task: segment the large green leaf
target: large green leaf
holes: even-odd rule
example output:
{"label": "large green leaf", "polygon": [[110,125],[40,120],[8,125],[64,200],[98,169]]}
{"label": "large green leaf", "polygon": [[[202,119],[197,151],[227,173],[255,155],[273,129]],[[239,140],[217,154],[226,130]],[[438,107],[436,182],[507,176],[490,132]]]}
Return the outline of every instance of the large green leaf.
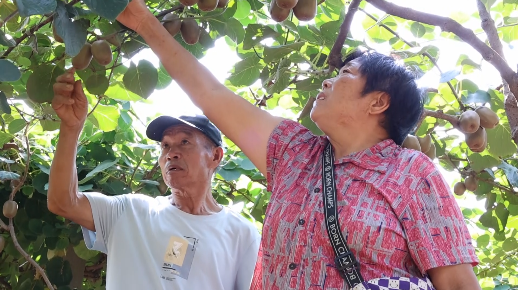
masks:
{"label": "large green leaf", "polygon": [[106,132],[112,131],[116,129],[118,125],[118,119],[120,115],[119,111],[116,107],[99,104],[95,110],[93,111],[93,115],[98,122],[99,128],[100,129]]}
{"label": "large green leaf", "polygon": [[79,184],[83,184],[89,180],[96,175],[96,174],[105,170],[116,164],[119,161],[117,160],[107,160],[101,163],[95,168],[86,175],[85,178],[80,181],[79,180]]}
{"label": "large green leaf", "polygon": [[241,61],[236,64],[233,72],[228,79],[230,83],[236,86],[248,86],[252,84],[259,79],[261,66],[259,63],[258,57],[252,56]]}
{"label": "large green leaf", "polygon": [[0,91],[0,109],[3,113],[10,114],[11,114],[11,109],[7,100],[7,98],[6,94],[2,91]]}
{"label": "large green leaf", "polygon": [[482,155],[478,153],[474,153],[468,156],[471,168],[478,173],[486,168],[491,168],[497,166],[500,162],[499,160],[489,155]]}
{"label": "large green leaf", "polygon": [[86,80],[85,85],[86,89],[92,94],[97,95],[103,95],[107,90],[109,86],[109,82],[107,77],[105,75],[99,74],[93,74]]}
{"label": "large green leaf", "polygon": [[117,83],[112,83],[108,89],[105,93],[105,95],[112,99],[126,101],[137,101],[142,100],[142,98],[136,94],[125,88],[123,84],[120,82],[115,82]]}
{"label": "large green leaf", "polygon": [[149,97],[154,90],[158,82],[158,74],[157,70],[152,63],[146,60],[140,60],[137,66],[132,62],[128,70],[123,77],[123,81],[126,88],[145,99]]}
{"label": "large green leaf", "polygon": [[101,16],[110,20],[115,20],[119,14],[123,11],[128,4],[130,0],[105,0],[101,1],[95,0],[84,0],[83,2],[93,11]]}
{"label": "large green leaf", "polygon": [[226,35],[231,39],[237,44],[240,44],[243,40],[245,35],[245,31],[242,24],[237,20],[234,18],[229,18],[226,24]]}
{"label": "large green leaf", "polygon": [[259,24],[249,24],[246,29],[244,38],[243,43],[243,49],[246,50],[252,49],[254,46],[265,39],[272,37],[273,38],[278,37],[280,34],[268,26],[266,26]]}
{"label": "large green leaf", "polygon": [[87,33],[87,27],[89,26],[89,22],[85,19],[80,19],[73,22],[69,17],[68,12],[64,4],[60,1],[56,10],[57,14],[54,23],[56,30],[57,34],[62,37],[65,43],[65,52],[70,56],[76,56],[80,52],[81,48],[85,45],[86,41]]}
{"label": "large green leaf", "polygon": [[304,42],[297,42],[292,44],[277,46],[265,47],[264,52],[264,62],[269,63],[278,60],[287,55],[295,51],[299,51],[304,45]]}
{"label": "large green leaf", "polygon": [[56,78],[65,72],[60,66],[45,64],[47,65],[42,65],[36,68],[30,76],[27,82],[26,89],[27,87],[27,93],[30,99],[35,102],[40,103],[51,102],[54,96],[53,88]]}
{"label": "large green leaf", "polygon": [[11,82],[16,81],[21,78],[21,73],[17,66],[12,63],[9,61],[4,59],[0,59],[0,82]]}
{"label": "large green leaf", "polygon": [[498,167],[502,169],[504,171],[507,178],[513,187],[518,187],[518,169],[515,167],[503,161],[502,162]]}
{"label": "large green leaf", "polygon": [[21,16],[25,17],[33,15],[41,15],[53,12],[56,8],[57,4],[56,0],[17,0],[15,1]]}
{"label": "large green leaf", "polygon": [[511,136],[509,129],[505,126],[499,123],[495,128],[486,130],[487,134],[487,139],[489,151],[492,155],[502,157],[507,157],[517,152],[517,148],[516,144],[512,141]]}

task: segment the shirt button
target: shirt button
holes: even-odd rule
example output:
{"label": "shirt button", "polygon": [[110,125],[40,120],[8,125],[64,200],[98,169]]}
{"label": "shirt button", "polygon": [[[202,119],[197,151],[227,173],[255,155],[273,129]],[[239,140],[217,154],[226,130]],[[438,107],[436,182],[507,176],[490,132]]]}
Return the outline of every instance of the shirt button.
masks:
{"label": "shirt button", "polygon": [[298,223],[300,224],[298,225],[304,225],[305,222],[304,219],[299,219]]}
{"label": "shirt button", "polygon": [[289,266],[289,269],[293,270],[296,269],[297,265],[295,263],[291,263]]}
{"label": "shirt button", "polygon": [[319,193],[320,191],[320,187],[319,189],[318,187],[314,189],[315,194],[316,193]]}

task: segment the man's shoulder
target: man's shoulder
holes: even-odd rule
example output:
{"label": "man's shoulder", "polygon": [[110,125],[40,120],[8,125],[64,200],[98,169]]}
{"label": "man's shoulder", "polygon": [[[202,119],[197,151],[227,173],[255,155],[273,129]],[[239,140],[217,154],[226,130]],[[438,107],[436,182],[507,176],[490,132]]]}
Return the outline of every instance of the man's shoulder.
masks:
{"label": "man's shoulder", "polygon": [[224,206],[223,205],[223,209],[225,217],[228,221],[230,225],[230,226],[240,229],[238,230],[246,231],[252,233],[255,237],[255,235],[259,235],[258,231],[254,224],[250,221],[248,220],[239,213],[228,207]]}

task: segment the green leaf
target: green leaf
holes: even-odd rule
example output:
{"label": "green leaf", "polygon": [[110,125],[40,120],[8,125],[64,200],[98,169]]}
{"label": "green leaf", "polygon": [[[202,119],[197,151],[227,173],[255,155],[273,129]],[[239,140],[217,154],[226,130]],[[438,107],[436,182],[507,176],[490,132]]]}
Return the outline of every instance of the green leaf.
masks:
{"label": "green leaf", "polygon": [[507,221],[509,216],[509,212],[503,203],[498,203],[495,209],[495,212],[497,216],[500,220],[502,224],[503,229],[505,229],[507,224]]}
{"label": "green leaf", "polygon": [[32,234],[39,235],[43,233],[42,228],[42,221],[38,219],[30,219],[28,225],[30,231],[34,233]]}
{"label": "green leaf", "polygon": [[42,15],[47,14],[53,12],[56,8],[57,3],[56,0],[16,0],[16,4],[18,8],[20,16],[27,17],[33,15]]}
{"label": "green leaf", "polygon": [[84,0],[83,2],[94,12],[105,18],[109,20],[114,21],[121,12],[125,9],[129,2],[129,0],[105,0],[101,1],[95,0]]}
{"label": "green leaf", "polygon": [[0,91],[0,109],[3,113],[10,114],[11,114],[11,109],[7,100],[7,97],[3,91]]}
{"label": "green leaf", "polygon": [[489,155],[482,155],[478,153],[474,153],[468,156],[468,157],[471,167],[474,171],[479,172],[485,169],[486,168],[491,168],[497,166],[500,162],[499,160]]}
{"label": "green leaf", "polygon": [[222,169],[219,170],[218,173],[224,180],[228,181],[232,181],[236,180],[241,176],[241,172],[237,170],[227,170],[222,168]]}
{"label": "green leaf", "polygon": [[15,134],[23,129],[24,129],[27,124],[23,119],[15,119],[9,123],[8,128],[9,133],[14,134]]}
{"label": "green leaf", "polygon": [[462,79],[459,84],[461,90],[465,90],[471,93],[475,93],[475,92],[479,91],[479,89],[477,85],[472,81],[468,79]]}
{"label": "green leaf", "polygon": [[16,46],[16,42],[11,38],[7,38],[7,37],[3,31],[4,30],[0,30],[0,45],[6,46],[9,47],[14,47]]}
{"label": "green leaf", "polygon": [[239,44],[244,41],[243,40],[245,35],[245,31],[242,24],[237,20],[234,18],[229,18],[226,24],[225,32],[226,30],[226,35],[231,39],[237,44]]}
{"label": "green leaf", "polygon": [[247,18],[250,14],[251,10],[251,6],[249,2],[247,1],[236,1],[237,8],[235,13],[234,14],[234,18],[237,19],[242,19]]}
{"label": "green leaf", "polygon": [[7,180],[16,180],[20,178],[20,175],[16,173],[12,172],[4,171],[0,171],[0,180],[4,181]]}
{"label": "green leaf", "polygon": [[235,86],[249,86],[259,79],[261,66],[259,63],[259,60],[257,56],[252,56],[241,61],[236,64],[233,72],[228,79],[231,84]]}
{"label": "green leaf", "polygon": [[263,40],[269,38],[275,38],[281,35],[270,27],[258,24],[249,24],[246,29],[244,38],[243,43],[243,50],[249,50],[257,44]]}
{"label": "green leaf", "polygon": [[99,252],[94,250],[90,250],[87,248],[85,243],[84,240],[81,240],[77,246],[73,247],[73,249],[77,256],[86,261],[87,261],[93,258],[99,254]]}
{"label": "green leaf", "polygon": [[29,98],[35,102],[40,103],[51,102],[54,96],[53,88],[56,78],[65,72],[60,66],[46,64],[38,66],[33,72],[28,79],[26,87]]}
{"label": "green leaf", "polygon": [[490,236],[486,234],[482,235],[477,238],[477,248],[483,248],[487,246],[488,246],[490,240]]}
{"label": "green leaf", "polygon": [[0,131],[0,146],[2,146],[7,143],[11,141],[14,137],[12,134],[10,134]]}
{"label": "green leaf", "polygon": [[140,96],[146,100],[153,92],[158,82],[158,74],[157,70],[152,63],[146,60],[140,60],[137,66],[132,62],[129,69],[125,74],[123,78],[124,85],[132,92]]}
{"label": "green leaf", "polygon": [[504,157],[504,158],[513,155],[517,150],[516,144],[512,140],[511,135],[508,129],[508,127],[500,124],[495,127],[496,128],[486,130],[487,134],[487,140],[489,149],[488,149],[491,154],[495,156]]}
{"label": "green leaf", "polygon": [[461,70],[459,69],[456,69],[452,70],[442,73],[440,80],[440,83],[445,83],[452,80],[453,79],[458,76],[461,72]]}
{"label": "green leaf", "polygon": [[241,159],[241,158],[236,159],[235,161],[242,169],[247,170],[251,170],[256,169],[255,165],[247,158],[245,157]]}
{"label": "green leaf", "polygon": [[17,66],[12,63],[9,61],[4,59],[0,59],[0,82],[13,82],[19,80],[21,76],[21,73]]}
{"label": "green leaf", "polygon": [[96,174],[105,170],[116,164],[119,161],[117,160],[112,160],[114,161],[106,160],[101,163],[95,168],[86,175],[85,178],[80,181],[79,180],[79,184],[83,184],[89,180],[96,175]]}
{"label": "green leaf", "polygon": [[413,22],[410,27],[410,30],[412,33],[416,38],[420,38],[423,37],[426,32],[426,29],[424,25],[418,22]]}
{"label": "green leaf", "polygon": [[314,91],[321,88],[322,87],[322,83],[325,78],[317,78],[311,77],[313,78],[308,78],[304,80],[300,81],[295,84],[297,90],[306,91]]}
{"label": "green leaf", "polygon": [[319,30],[316,27],[312,26],[300,26],[298,27],[299,35],[303,40],[304,40],[311,43],[320,45],[324,43],[324,41]]}
{"label": "green leaf", "polygon": [[305,43],[303,42],[297,42],[292,44],[277,46],[266,47],[265,46],[263,55],[264,57],[264,62],[269,63],[278,60],[294,51],[298,51],[303,47]]}
{"label": "green leaf", "polygon": [[105,95],[112,99],[126,101],[137,101],[142,100],[142,98],[124,87],[124,84],[117,82],[109,86],[108,90],[105,93]]}
{"label": "green leaf", "polygon": [[513,237],[510,237],[504,241],[502,245],[502,249],[507,252],[513,251],[517,249],[518,248],[518,244],[517,240]]}
{"label": "green leaf", "polygon": [[511,215],[517,216],[518,214],[518,205],[512,204],[510,204],[508,208],[509,211]]}
{"label": "green leaf", "polygon": [[93,74],[86,80],[85,85],[86,89],[92,94],[97,95],[103,95],[107,90],[109,86],[109,82],[107,77],[105,75],[101,74]]}
{"label": "green leaf", "polygon": [[53,25],[55,25],[56,31],[59,36],[62,37],[65,43],[65,53],[72,57],[77,55],[86,42],[87,34],[87,29],[89,26],[89,21],[85,19],[81,19],[73,21],[69,18],[67,10],[63,2],[60,1],[56,10],[57,14]]}
{"label": "green leaf", "polygon": [[158,71],[158,81],[155,89],[159,90],[167,88],[172,82],[172,78],[163,66],[163,65],[161,62]]}
{"label": "green leaf", "polygon": [[102,190],[103,188],[103,193],[109,194],[112,195],[117,195],[129,193],[131,192],[131,188],[129,188],[126,184],[119,180],[115,180],[115,181],[105,183],[101,185]]}
{"label": "green leaf", "polygon": [[41,125],[43,130],[46,131],[54,131],[60,128],[60,122],[52,120],[40,120],[40,125]]}
{"label": "green leaf", "polygon": [[477,91],[468,95],[467,98],[462,97],[462,101],[466,103],[485,103],[490,101],[490,95],[487,91],[477,90]]}
{"label": "green leaf", "polygon": [[118,119],[120,115],[119,111],[116,107],[112,106],[108,106],[99,104],[95,110],[93,111],[93,115],[98,122],[99,128],[100,129],[106,132],[112,131],[116,129],[118,125]]}
{"label": "green leaf", "polygon": [[518,170],[516,167],[512,166],[504,161],[502,161],[502,163],[497,167],[503,170],[507,178],[513,187],[518,187]]}

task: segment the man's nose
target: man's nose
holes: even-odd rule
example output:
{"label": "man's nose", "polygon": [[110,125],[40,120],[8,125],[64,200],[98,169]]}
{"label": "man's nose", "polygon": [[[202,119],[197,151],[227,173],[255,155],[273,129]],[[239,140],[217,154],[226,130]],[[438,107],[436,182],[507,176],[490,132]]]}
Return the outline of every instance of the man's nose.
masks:
{"label": "man's nose", "polygon": [[327,89],[331,88],[332,84],[332,83],[331,79],[327,79],[323,81],[322,85],[322,89]]}
{"label": "man's nose", "polygon": [[179,151],[177,150],[174,149],[176,148],[172,148],[167,152],[166,156],[167,160],[178,159],[182,156],[181,155]]}

